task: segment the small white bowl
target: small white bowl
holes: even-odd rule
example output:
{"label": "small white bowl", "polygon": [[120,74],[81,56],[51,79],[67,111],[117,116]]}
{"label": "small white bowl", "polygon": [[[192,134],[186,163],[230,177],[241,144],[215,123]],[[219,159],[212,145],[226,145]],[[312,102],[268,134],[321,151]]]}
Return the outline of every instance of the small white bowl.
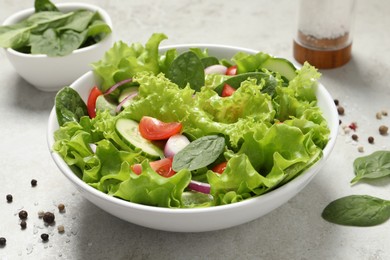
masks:
{"label": "small white bowl", "polygon": [[[178,232],[199,232],[217,230],[231,227],[251,221],[268,213],[285,203],[292,198],[306,186],[315,176],[322,167],[329,156],[335,144],[338,130],[338,114],[333,99],[323,85],[319,84],[316,93],[318,100],[318,105],[327,121],[330,129],[330,139],[323,151],[323,157],[315,164],[303,173],[283,186],[263,195],[232,204],[206,208],[178,209],[163,208],[143,205],[125,201],[108,195],[90,186],[77,177],[59,155],[52,151],[54,140],[54,132],[59,128],[54,107],[51,112],[48,123],[47,135],[49,148],[53,159],[58,167],[67,178],[71,181],[84,197],[102,209],[117,217],[135,224],[155,229]],[[258,52],[251,50],[228,46],[191,44],[187,45],[168,46],[160,49],[177,48],[180,53],[191,47],[208,48],[209,54],[217,57],[230,59],[236,52],[241,51],[254,54]],[[86,102],[90,90],[94,85],[99,84],[99,80],[94,76],[92,70],[81,77],[71,85]]]}
{"label": "small white bowl", "polygon": [[[71,83],[91,69],[90,64],[100,59],[104,54],[113,44],[113,34],[112,32],[101,41],[93,45],[73,51],[71,54],[60,57],[49,57],[43,54],[27,54],[16,51],[10,48],[5,48],[5,53],[10,62],[13,66],[18,74],[28,82],[37,88],[43,91],[57,91],[61,88]],[[111,19],[108,13],[103,9],[97,6],[83,3],[65,3],[56,5],[61,12],[68,12],[80,9],[98,11],[104,21],[113,29]],[[30,8],[18,12],[7,18],[2,25],[12,25],[26,18],[35,12],[35,8]]]}

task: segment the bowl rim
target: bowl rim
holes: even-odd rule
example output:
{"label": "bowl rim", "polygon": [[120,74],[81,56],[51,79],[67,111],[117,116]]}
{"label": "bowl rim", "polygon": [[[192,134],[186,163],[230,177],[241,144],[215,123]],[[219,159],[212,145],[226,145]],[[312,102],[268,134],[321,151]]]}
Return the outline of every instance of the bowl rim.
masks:
{"label": "bowl rim", "polygon": [[[124,208],[131,208],[135,210],[164,214],[199,214],[210,213],[225,210],[234,210],[237,208],[244,208],[250,205],[273,199],[273,197],[279,197],[281,193],[289,193],[289,191],[298,189],[298,192],[305,187],[310,180],[314,178],[325,163],[334,147],[336,142],[338,131],[338,116],[334,117],[332,122],[328,122],[328,126],[330,131],[328,143],[323,150],[323,156],[309,168],[304,172],[290,181],[276,189],[258,196],[234,203],[209,207],[189,208],[169,208],[146,205],[135,203],[111,196],[94,188],[86,183],[75,175],[58,153],[54,152],[52,148],[54,143],[54,138],[53,133],[58,127],[56,116],[55,105],[49,114],[47,133],[47,142],[51,156],[62,173],[79,188],[83,189],[82,193],[85,191],[100,199]],[[158,51],[166,50],[172,48],[187,48],[191,47],[208,48],[228,49],[236,51],[245,51],[249,53],[258,53],[255,49],[244,48],[227,45],[194,43],[195,44],[181,44],[161,46]],[[321,93],[326,103],[332,105],[329,107],[332,115],[337,115],[337,110],[332,97],[322,83],[318,82],[316,93]],[[75,81],[69,86],[73,88],[88,77],[94,77],[93,71],[90,70]],[[295,182],[301,182],[306,184],[297,186]]]}
{"label": "bowl rim", "polygon": [[[56,59],[65,57],[89,51],[89,50],[97,48],[105,42],[109,40],[113,33],[113,23],[111,18],[107,11],[99,6],[87,3],[73,2],[67,3],[59,3],[55,5],[59,10],[63,9],[67,9],[71,10],[76,9],[84,9],[97,11],[100,15],[104,22],[106,22],[111,28],[112,32],[100,41],[92,45],[75,50],[71,53],[65,56],[57,57],[51,57],[45,54],[30,54],[19,52],[11,48],[4,48],[5,51],[13,55],[23,57],[36,59],[41,58],[47,58]],[[14,24],[19,21],[34,13],[36,8],[31,7],[30,8],[24,9],[12,14],[3,21],[2,26],[10,25]]]}

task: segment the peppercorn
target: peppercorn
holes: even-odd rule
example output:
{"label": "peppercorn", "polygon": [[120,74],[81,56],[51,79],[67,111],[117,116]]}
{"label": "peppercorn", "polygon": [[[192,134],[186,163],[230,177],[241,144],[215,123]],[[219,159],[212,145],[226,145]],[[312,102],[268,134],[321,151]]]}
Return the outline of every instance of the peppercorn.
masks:
{"label": "peppercorn", "polygon": [[37,180],[33,179],[31,181],[31,186],[34,187],[37,185]]}
{"label": "peppercorn", "polygon": [[376,115],[377,120],[378,119],[382,119],[382,113],[381,112],[377,112]]}
{"label": "peppercorn", "polygon": [[58,208],[60,212],[64,212],[65,208],[65,205],[61,203],[59,205],[58,203]]}
{"label": "peppercorn", "polygon": [[370,136],[369,138],[368,136],[368,142],[371,144],[375,143],[374,142],[374,137]]}
{"label": "peppercorn", "polygon": [[0,246],[2,247],[6,245],[6,239],[4,237],[0,237]]}
{"label": "peppercorn", "polygon": [[345,111],[343,107],[339,106],[337,109],[339,115],[344,115]]}
{"label": "peppercorn", "polygon": [[22,209],[19,213],[19,217],[22,221],[23,220],[27,219],[28,215],[27,211],[23,210]]}
{"label": "peppercorn", "polygon": [[364,151],[364,147],[363,146],[359,146],[358,149],[359,152],[363,153]]}
{"label": "peppercorn", "polygon": [[338,99],[334,99],[334,102],[337,107],[339,104],[339,100]]}
{"label": "peppercorn", "polygon": [[358,140],[358,136],[355,134],[354,134],[351,136],[354,141],[357,141]]}
{"label": "peppercorn", "polygon": [[41,239],[45,242],[47,242],[49,239],[49,235],[46,233],[42,233],[41,235]]}
{"label": "peppercorn", "polygon": [[53,213],[49,212],[45,212],[43,216],[43,218],[44,222],[48,224],[52,224],[53,223],[55,219],[55,215]]}
{"label": "peppercorn", "polygon": [[57,229],[59,233],[63,233],[65,230],[63,225],[59,225],[57,228]]}
{"label": "peppercorn", "polygon": [[22,220],[20,224],[21,228],[24,229],[27,227],[27,222],[24,220]]}
{"label": "peppercorn", "polygon": [[379,133],[382,135],[387,135],[388,131],[388,127],[384,125],[381,125],[379,128]]}
{"label": "peppercorn", "polygon": [[381,113],[383,116],[388,116],[388,112],[386,110],[382,110]]}
{"label": "peppercorn", "polygon": [[7,194],[6,197],[7,202],[10,203],[13,201],[13,196],[11,194]]}

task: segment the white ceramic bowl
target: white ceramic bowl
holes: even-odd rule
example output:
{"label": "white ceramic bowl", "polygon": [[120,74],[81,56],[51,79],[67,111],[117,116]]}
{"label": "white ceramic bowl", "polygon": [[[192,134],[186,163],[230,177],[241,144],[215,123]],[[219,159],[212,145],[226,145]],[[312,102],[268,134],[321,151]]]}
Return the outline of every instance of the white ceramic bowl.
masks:
{"label": "white ceramic bowl", "polygon": [[[18,74],[28,82],[37,88],[44,91],[57,91],[64,86],[68,85],[85,73],[91,69],[90,64],[100,59],[104,54],[113,44],[113,33],[110,33],[101,41],[93,45],[73,51],[71,54],[61,57],[48,57],[47,55],[39,54],[35,55],[22,53],[9,48],[5,49],[5,53],[10,62],[13,66]],[[94,5],[79,3],[65,3],[55,5],[63,12],[68,12],[80,9],[98,11],[102,18],[112,29],[112,22],[108,13],[103,9]],[[9,25],[14,24],[26,18],[34,13],[35,8],[30,8],[18,12],[7,18],[2,25]]]}
{"label": "white ceramic bowl", "polygon": [[[219,206],[206,208],[186,209],[172,209],[141,205],[125,201],[108,195],[93,188],[85,183],[76,176],[57,153],[51,152],[52,157],[59,168],[66,177],[74,184],[84,197],[105,211],[124,220],[143,226],[155,229],[178,232],[199,232],[217,230],[231,227],[251,221],[266,214],[285,203],[293,197],[311,181],[324,164],[334,146],[336,140],[338,125],[338,115],[332,98],[323,85],[319,84],[317,90],[318,104],[329,124],[331,133],[329,142],[323,151],[323,158],[304,173],[283,186],[261,196],[233,204]],[[190,47],[208,48],[210,54],[222,58],[231,58],[236,52],[241,51],[253,53],[257,51],[227,46],[215,45],[205,45],[193,44],[191,45],[179,45],[162,48],[164,50],[171,48],[176,48],[180,51],[186,50]],[[91,88],[95,85],[99,83],[92,72],[88,72],[72,84],[71,87],[78,91],[85,101]],[[54,142],[53,133],[59,128],[54,107],[50,115],[48,125],[48,144],[50,152]]]}

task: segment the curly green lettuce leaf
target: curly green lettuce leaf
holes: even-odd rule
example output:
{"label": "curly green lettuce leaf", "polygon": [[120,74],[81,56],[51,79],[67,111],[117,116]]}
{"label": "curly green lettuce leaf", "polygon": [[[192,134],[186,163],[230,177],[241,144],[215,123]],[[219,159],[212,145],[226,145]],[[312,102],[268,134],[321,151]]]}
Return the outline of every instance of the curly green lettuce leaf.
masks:
{"label": "curly green lettuce leaf", "polygon": [[118,190],[113,195],[120,198],[136,203],[153,206],[166,207],[182,207],[182,195],[184,190],[188,185],[191,180],[191,172],[185,169],[181,170],[171,177],[167,178],[161,176],[150,167],[148,160],[142,161],[142,172],[140,175],[130,174],[130,178],[124,181],[120,184]]}
{"label": "curly green lettuce leaf", "polygon": [[105,91],[113,85],[118,82],[125,79],[132,78],[136,73],[144,71],[151,72],[157,75],[160,71],[159,62],[160,59],[158,49],[160,42],[167,38],[164,34],[154,33],[144,46],[139,43],[134,43],[130,46],[121,41],[115,43],[113,47],[105,53],[104,57],[99,61],[92,64],[93,69],[95,74],[99,76],[102,80],[101,90]]}

